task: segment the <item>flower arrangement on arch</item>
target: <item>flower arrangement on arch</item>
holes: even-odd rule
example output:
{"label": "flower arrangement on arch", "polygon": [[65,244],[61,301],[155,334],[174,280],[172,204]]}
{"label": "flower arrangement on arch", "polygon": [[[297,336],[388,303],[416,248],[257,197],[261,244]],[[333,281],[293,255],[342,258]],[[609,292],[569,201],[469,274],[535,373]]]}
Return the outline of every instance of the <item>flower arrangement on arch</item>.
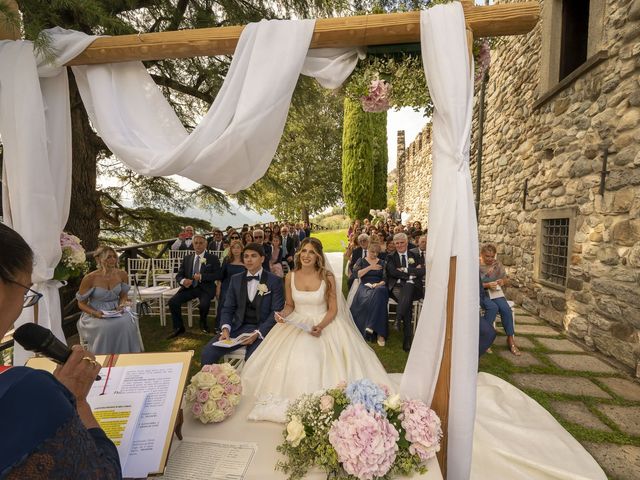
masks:
{"label": "flower arrangement on arch", "polygon": [[360,98],[362,107],[365,112],[378,113],[387,111],[391,106],[391,96],[392,88],[391,84],[382,79],[376,78],[371,81],[371,82],[368,88],[368,93]]}
{"label": "flower arrangement on arch", "polygon": [[200,372],[193,376],[185,392],[185,398],[189,409],[194,416],[203,423],[216,423],[221,422],[230,416],[239,403],[242,390],[240,378],[234,367],[228,363],[203,366]]}
{"label": "flower arrangement on arch", "polygon": [[287,424],[283,434],[286,440],[276,449],[287,458],[277,463],[276,468],[287,474],[290,480],[302,479],[313,466],[326,471],[331,478],[346,480],[390,479],[396,476],[426,471],[426,462],[439,451],[442,434],[440,418],[420,400],[402,400],[399,395],[390,393],[387,387],[378,385],[365,378],[348,384],[343,384],[319,393],[303,395],[291,404],[287,412]]}
{"label": "flower arrangement on arch", "polygon": [[62,231],[60,238],[60,244],[62,251],[62,255],[60,260],[54,271],[54,280],[65,281],[83,275],[88,269],[85,251],[81,244],[81,240],[77,237]]}

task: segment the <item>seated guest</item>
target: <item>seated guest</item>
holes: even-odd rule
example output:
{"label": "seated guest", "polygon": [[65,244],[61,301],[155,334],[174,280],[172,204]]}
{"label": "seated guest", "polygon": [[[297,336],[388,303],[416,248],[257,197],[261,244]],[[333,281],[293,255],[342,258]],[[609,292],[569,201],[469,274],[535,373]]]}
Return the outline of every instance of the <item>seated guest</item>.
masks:
{"label": "seated guest", "polygon": [[386,241],[386,253],[385,257],[387,258],[394,253],[395,253],[396,249],[395,244],[393,240],[393,236],[390,236]]}
{"label": "seated guest", "polygon": [[[426,266],[426,255],[427,239],[426,235],[420,235],[417,240],[417,247],[410,250],[414,253],[420,256],[422,264]],[[425,284],[425,279],[423,276],[420,280],[420,283],[422,296],[424,296]],[[419,223],[418,221],[414,223]]]}
{"label": "seated guest", "polygon": [[348,272],[350,272],[348,278],[348,287],[351,288],[352,283],[355,278],[353,274],[353,267],[358,260],[366,257],[369,243],[370,239],[366,233],[361,233],[357,238],[358,246],[353,249],[351,257],[348,263]]}
{"label": "seated guest", "polygon": [[288,264],[290,269],[294,269],[294,257],[295,253],[299,247],[300,241],[298,236],[291,233],[289,227],[285,225],[281,229],[282,237],[282,241],[283,257]]}
{"label": "seated guest", "polygon": [[233,229],[228,233],[227,237],[227,241],[230,242],[231,242],[234,240],[241,240],[241,237],[239,233]]}
{"label": "seated guest", "polygon": [[484,288],[480,280],[480,306],[481,308],[479,326],[479,356],[485,353],[490,353],[490,348],[494,341],[497,335],[492,321],[487,320],[491,318],[495,319],[498,312],[498,308],[496,304],[491,301]]}
{"label": "seated guest", "polygon": [[253,233],[249,231],[246,231],[241,234],[242,241],[244,245],[249,245],[247,244],[253,243],[254,239],[253,237]]}
{"label": "seated guest", "polygon": [[200,327],[203,333],[209,333],[207,318],[211,302],[216,292],[216,281],[221,279],[221,269],[219,261],[216,256],[205,251],[206,245],[206,238],[201,235],[195,235],[193,241],[194,253],[185,256],[176,277],[176,281],[180,284],[181,288],[169,301],[169,308],[171,312],[174,331],[168,336],[168,339],[174,338],[184,333],[185,329],[181,313],[181,305],[195,298],[199,298]]}
{"label": "seated guest", "polygon": [[306,238],[306,234],[303,228],[303,224],[302,223],[298,223],[294,225],[300,242]]}
{"label": "seated guest", "polygon": [[[507,344],[511,353],[516,356],[522,355],[515,343],[514,334],[514,323],[511,309],[504,295],[503,287],[508,284],[508,280],[504,266],[496,259],[497,250],[494,244],[486,244],[481,247],[480,254],[480,276],[482,284],[491,300],[497,307],[501,317],[501,322],[507,336]],[[496,318],[496,314],[491,311],[486,316],[486,321],[492,324]]]}
{"label": "seated guest", "polygon": [[263,268],[268,271],[270,271],[271,246],[265,243],[264,238],[265,238],[263,229],[255,229],[253,232],[254,243],[256,243],[262,247],[264,251],[265,255],[265,259],[263,264]]}
{"label": "seated guest", "polygon": [[[0,478],[9,480],[54,479],[94,479],[113,480],[123,478],[117,449],[98,424],[86,399],[100,367],[92,353],[75,344],[68,359],[51,374],[45,371],[19,366],[12,367],[0,374],[0,423],[5,432],[0,437]],[[0,339],[13,326],[24,309],[35,306],[42,295],[30,289],[32,281],[33,252],[21,236],[7,226],[0,223]]]}
{"label": "seated guest", "polygon": [[194,233],[194,228],[191,226],[186,226],[175,241],[171,246],[171,250],[193,250],[192,244],[192,240]]}
{"label": "seated guest", "polygon": [[267,226],[263,229],[265,238],[264,239],[264,243],[269,244],[271,244],[273,236],[272,229],[272,228]]}
{"label": "seated guest", "polygon": [[216,325],[219,330],[221,326],[220,321],[222,308],[231,279],[233,275],[246,272],[246,268],[243,263],[242,255],[243,247],[242,243],[237,238],[231,242],[228,252],[224,258],[222,264],[221,279],[217,281],[216,296],[218,300],[216,319]]}
{"label": "seated guest", "polygon": [[272,228],[272,236],[281,236],[281,232],[280,229],[281,229],[280,225],[277,223],[275,223]]}
{"label": "seated guest", "polygon": [[282,279],[284,277],[284,273],[282,265],[283,260],[282,247],[282,241],[280,235],[272,236],[271,249],[271,256],[269,261],[270,265],[270,271]]}
{"label": "seated guest", "polygon": [[377,258],[382,246],[377,242],[372,242],[369,246],[366,257],[357,261],[354,266],[353,270],[360,280],[360,284],[354,298],[350,308],[355,324],[366,339],[371,341],[377,337],[377,345],[384,346],[388,334],[388,312],[387,307],[389,296],[384,279],[384,270],[385,262]]}
{"label": "seated guest", "polygon": [[312,227],[311,229],[311,224],[308,222],[304,222],[303,229],[307,238],[311,236]]}
{"label": "seated guest", "polygon": [[[129,286],[127,273],[117,268],[118,256],[114,249],[110,247],[99,247],[94,254],[98,268],[83,278],[76,296],[79,309],[83,312],[77,324],[77,328],[79,333],[88,346],[88,350],[95,354],[130,353],[142,352],[142,348],[137,318],[133,317],[129,308],[128,296]],[[120,315],[116,317],[103,318],[104,311],[118,311]]]}
{"label": "seated guest", "polygon": [[224,251],[224,244],[222,231],[217,229],[213,231],[213,236],[208,242],[207,249],[214,252],[218,252],[217,255],[221,257],[221,252]]}
{"label": "seated guest", "polygon": [[[280,278],[262,268],[265,257],[263,247],[254,243],[245,246],[243,252],[243,261],[248,273],[240,273],[232,276],[220,317],[221,334],[210,341],[203,349],[201,359],[202,365],[215,363],[227,353],[246,345],[246,353],[245,358],[249,358],[275,324],[275,312],[284,309],[283,282]],[[253,335],[240,345],[230,348],[216,347],[213,343],[231,338],[235,338],[240,334],[253,332]]]}
{"label": "seated guest", "polygon": [[390,297],[397,301],[396,328],[403,324],[403,350],[409,352],[412,342],[412,313],[413,301],[420,298],[420,289],[415,287],[426,272],[419,256],[407,250],[408,243],[406,234],[399,233],[394,236],[396,252],[386,258],[386,279]]}

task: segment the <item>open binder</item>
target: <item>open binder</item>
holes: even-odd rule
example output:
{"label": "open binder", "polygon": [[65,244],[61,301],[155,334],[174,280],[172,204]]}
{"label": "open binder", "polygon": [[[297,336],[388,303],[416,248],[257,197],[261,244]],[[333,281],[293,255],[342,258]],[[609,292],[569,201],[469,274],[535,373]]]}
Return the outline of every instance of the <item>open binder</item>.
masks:
{"label": "open binder", "polygon": [[[124,455],[127,459],[123,469],[123,477],[139,478],[163,473],[165,469],[190,365],[194,352],[192,350],[184,352],[143,353],[106,355],[97,355],[95,359],[102,364],[101,381],[96,381],[88,398],[104,394],[103,398],[112,394],[114,399],[119,394],[126,395],[145,393],[145,405],[136,427],[139,435],[133,437],[132,451]],[[26,362],[29,367],[53,372],[56,367],[55,363],[46,358],[35,357]],[[142,439],[138,437],[149,434],[154,431],[153,438]],[[149,422],[141,428],[145,419]]]}

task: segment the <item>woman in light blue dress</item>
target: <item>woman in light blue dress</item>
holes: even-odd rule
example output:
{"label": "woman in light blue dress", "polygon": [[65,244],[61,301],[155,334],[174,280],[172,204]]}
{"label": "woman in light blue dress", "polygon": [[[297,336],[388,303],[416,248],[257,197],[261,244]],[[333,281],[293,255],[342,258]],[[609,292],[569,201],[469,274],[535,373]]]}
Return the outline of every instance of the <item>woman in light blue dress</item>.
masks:
{"label": "woman in light blue dress", "polygon": [[[116,268],[118,259],[116,251],[109,247],[101,247],[96,252],[96,258],[98,265],[98,269],[86,275],[83,279],[76,297],[82,314],[77,325],[79,334],[87,344],[87,349],[95,354],[105,354],[136,353],[142,351],[142,345],[137,318],[132,314],[128,307],[128,292],[130,287],[127,282],[127,273]],[[118,316],[108,316],[103,312],[113,312],[118,311]]]}

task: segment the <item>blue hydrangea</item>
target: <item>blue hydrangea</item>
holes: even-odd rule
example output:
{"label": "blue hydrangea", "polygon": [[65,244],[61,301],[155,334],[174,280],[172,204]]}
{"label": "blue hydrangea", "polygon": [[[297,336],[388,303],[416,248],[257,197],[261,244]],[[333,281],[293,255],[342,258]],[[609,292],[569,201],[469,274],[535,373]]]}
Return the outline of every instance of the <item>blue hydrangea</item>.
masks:
{"label": "blue hydrangea", "polygon": [[378,412],[385,415],[384,407],[383,403],[386,398],[385,392],[379,386],[368,379],[360,379],[349,384],[345,390],[345,394],[352,404],[360,403],[370,412]]}

